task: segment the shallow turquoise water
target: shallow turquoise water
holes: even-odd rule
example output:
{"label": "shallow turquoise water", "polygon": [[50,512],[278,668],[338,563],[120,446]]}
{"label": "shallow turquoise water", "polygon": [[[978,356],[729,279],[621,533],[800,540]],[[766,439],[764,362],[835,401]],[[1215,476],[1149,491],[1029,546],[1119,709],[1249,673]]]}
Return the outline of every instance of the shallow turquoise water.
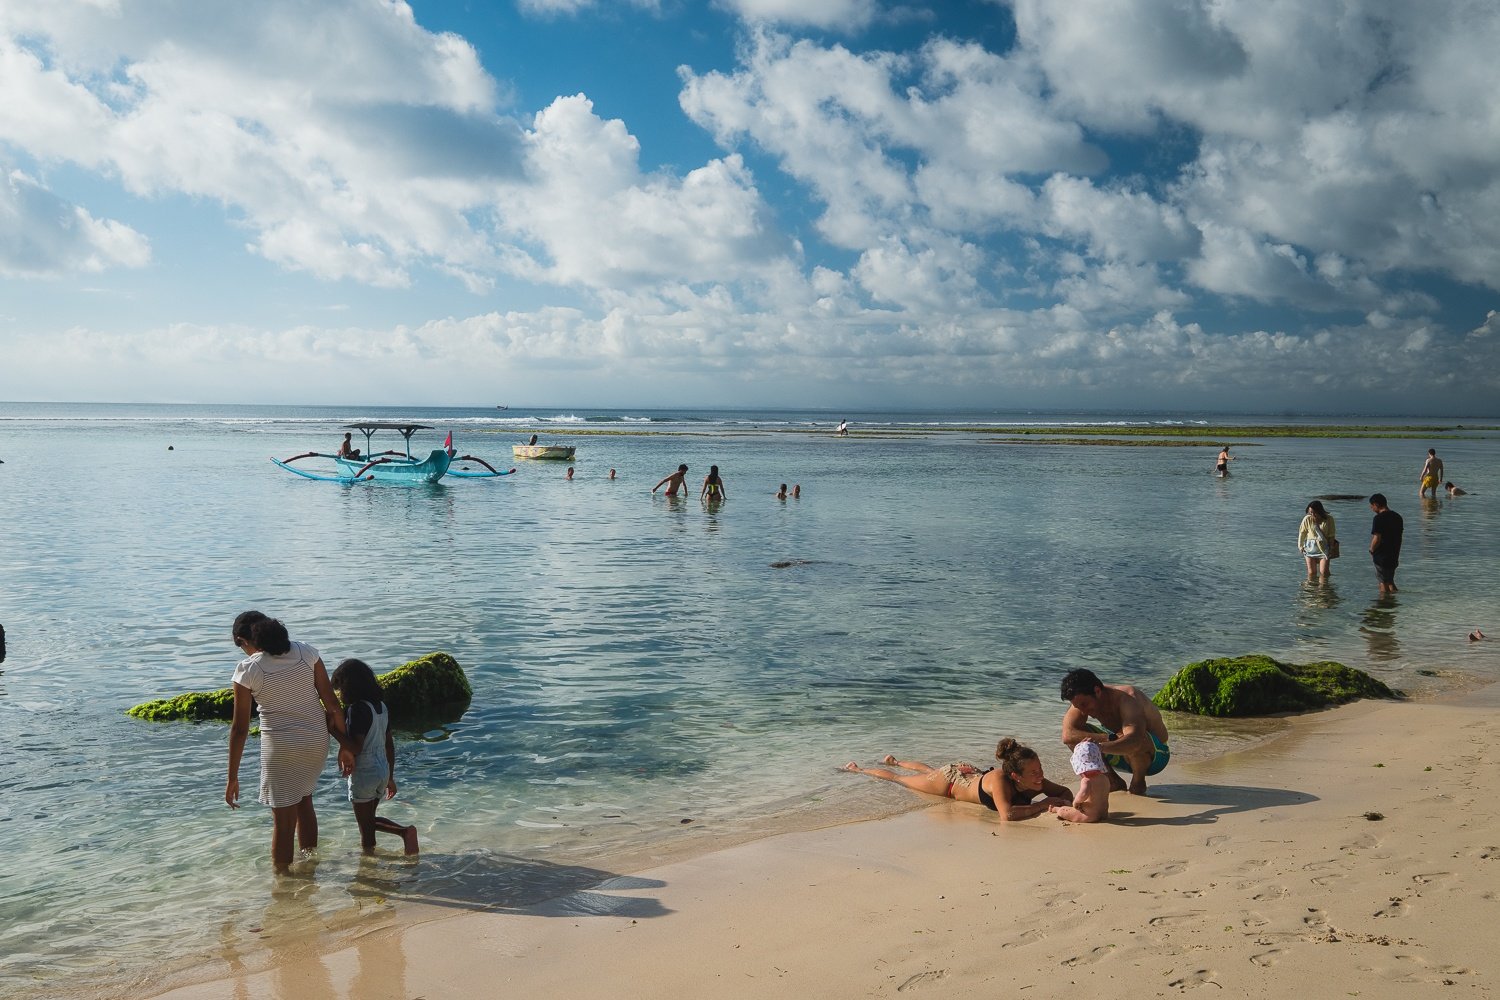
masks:
{"label": "shallow turquoise water", "polygon": [[[566,483],[562,464],[526,463],[514,477],[416,488],[348,487],[293,478],[265,460],[337,443],[339,423],[368,413],[275,409],[0,407],[0,614],[11,652],[0,673],[0,832],[9,847],[0,879],[0,992],[83,972],[136,984],[183,965],[253,952],[303,920],[334,927],[380,918],[394,898],[511,907],[594,880],[614,856],[907,807],[905,791],[834,772],[835,764],[894,751],[937,760],[987,757],[1004,733],[1032,742],[1059,769],[1057,678],[1076,665],[1153,689],[1188,660],[1257,651],[1298,659],[1339,658],[1407,687],[1432,686],[1423,668],[1500,676],[1490,645],[1466,643],[1467,630],[1493,621],[1500,491],[1495,434],[1450,441],[1268,439],[1238,445],[1231,479],[1210,476],[1215,449],[987,445],[980,434],[897,440],[833,439],[830,414],[650,414],[574,426],[684,433],[578,436],[577,480]],[[470,672],[475,704],[459,724],[399,744],[400,797],[381,811],[423,830],[421,864],[388,857],[362,864],[341,784],[331,769],[319,796],[322,854],[293,891],[268,875],[269,816],[254,804],[233,814],[222,805],[225,727],[139,724],[122,712],[151,696],[226,686],[237,655],[227,636],[234,614],[254,606],[282,618],[330,664],[357,655],[383,670],[433,649],[448,649]],[[1346,549],[1330,586],[1307,587],[1293,539],[1304,504],[1315,495],[1379,491],[1407,518],[1399,597],[1380,603],[1363,549],[1370,515],[1363,501],[1329,501]],[[471,451],[501,466],[525,413],[411,411]],[[681,461],[695,487],[711,462],[721,466],[731,499],[717,512],[648,492]],[[1415,474],[1431,444],[1473,496],[1419,505]],[[857,423],[970,424],[1066,422],[1062,415],[854,415]],[[1177,754],[1209,753],[1237,731],[1198,726],[1173,741]],[[774,500],[779,482],[802,484],[801,501]],[[253,788],[257,757],[252,746],[241,779]],[[821,433],[759,433],[816,423]]]}

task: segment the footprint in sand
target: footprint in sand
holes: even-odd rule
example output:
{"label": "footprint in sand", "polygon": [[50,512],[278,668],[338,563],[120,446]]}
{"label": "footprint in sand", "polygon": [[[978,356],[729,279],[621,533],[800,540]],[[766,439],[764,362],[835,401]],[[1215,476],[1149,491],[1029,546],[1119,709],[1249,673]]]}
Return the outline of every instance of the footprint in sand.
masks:
{"label": "footprint in sand", "polygon": [[1169,982],[1168,985],[1182,990],[1203,986],[1210,983],[1222,989],[1222,985],[1215,980],[1215,973],[1211,970],[1199,969]]}
{"label": "footprint in sand", "polygon": [[1264,902],[1284,898],[1289,895],[1289,891],[1286,887],[1278,885],[1271,885],[1263,888],[1262,891],[1251,897],[1253,901]]}
{"label": "footprint in sand", "polygon": [[1401,897],[1392,896],[1384,906],[1374,912],[1373,916],[1377,918],[1406,916],[1410,914],[1410,908]]}
{"label": "footprint in sand", "polygon": [[1152,927],[1166,928],[1180,926],[1186,924],[1195,924],[1200,922],[1200,917],[1206,911],[1197,910],[1176,914],[1167,914],[1151,918],[1147,924]]}
{"label": "footprint in sand", "polygon": [[1268,925],[1270,921],[1260,913],[1253,911],[1248,911],[1241,921],[1242,926],[1249,928],[1260,928]]}
{"label": "footprint in sand", "polygon": [[1434,872],[1432,873],[1420,873],[1412,876],[1412,881],[1418,884],[1425,885],[1430,884],[1439,880],[1450,877],[1454,873],[1448,872]]}
{"label": "footprint in sand", "polygon": [[1043,939],[1045,936],[1040,930],[1028,930],[1018,935],[1013,939],[1000,944],[1000,948],[1017,947],[1023,947],[1027,945],[1033,944]]}
{"label": "footprint in sand", "polygon": [[1251,955],[1249,960],[1254,964],[1261,967],[1269,967],[1279,960],[1283,949],[1274,948],[1267,951]]}
{"label": "footprint in sand", "polygon": [[[1437,983],[1445,985],[1455,985],[1457,977],[1474,975],[1473,969],[1451,965],[1433,965],[1425,959],[1415,954],[1398,953],[1394,956],[1397,961],[1404,964],[1395,971],[1405,973],[1392,978],[1396,981],[1408,983]],[[1405,971],[1405,967],[1416,966],[1415,970]]]}
{"label": "footprint in sand", "polygon": [[1113,945],[1106,945],[1097,947],[1082,955],[1072,957],[1063,961],[1063,965],[1069,967],[1092,964],[1099,961],[1109,955],[1113,949]]}
{"label": "footprint in sand", "polygon": [[1215,847],[1231,839],[1226,835],[1215,835],[1207,838],[1204,843],[1204,847]]}
{"label": "footprint in sand", "polygon": [[948,974],[946,970],[932,970],[916,974],[910,977],[897,988],[898,993],[903,992],[920,987],[945,978]]}
{"label": "footprint in sand", "polygon": [[1174,876],[1180,874],[1186,870],[1187,862],[1183,861],[1172,861],[1159,866],[1153,871],[1148,872],[1148,878],[1162,878]]}

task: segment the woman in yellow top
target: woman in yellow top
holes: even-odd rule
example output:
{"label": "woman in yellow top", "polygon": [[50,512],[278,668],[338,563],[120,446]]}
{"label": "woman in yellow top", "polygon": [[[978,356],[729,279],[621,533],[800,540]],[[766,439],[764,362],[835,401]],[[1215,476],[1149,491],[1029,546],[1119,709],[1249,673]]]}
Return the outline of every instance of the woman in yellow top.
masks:
{"label": "woman in yellow top", "polygon": [[1306,561],[1308,579],[1315,579],[1319,574],[1326,579],[1330,574],[1330,559],[1334,557],[1337,545],[1334,520],[1319,500],[1310,501],[1298,530],[1298,546]]}
{"label": "woman in yellow top", "polygon": [[717,465],[712,465],[708,474],[704,479],[700,495],[700,499],[708,503],[717,503],[727,499],[727,493],[719,473]]}

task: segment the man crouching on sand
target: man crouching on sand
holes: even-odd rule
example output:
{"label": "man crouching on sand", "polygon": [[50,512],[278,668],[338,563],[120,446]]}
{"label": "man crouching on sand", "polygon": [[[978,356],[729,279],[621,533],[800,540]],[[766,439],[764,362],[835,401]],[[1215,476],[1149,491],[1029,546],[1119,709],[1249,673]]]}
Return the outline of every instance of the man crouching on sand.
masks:
{"label": "man crouching on sand", "polygon": [[[1062,741],[1071,750],[1086,740],[1095,741],[1104,756],[1111,790],[1122,790],[1127,786],[1116,770],[1124,770],[1132,774],[1128,789],[1130,793],[1144,795],[1147,791],[1145,778],[1159,773],[1170,760],[1167,729],[1159,711],[1144,693],[1129,685],[1105,685],[1088,669],[1076,669],[1065,675],[1061,683],[1061,698],[1071,704],[1062,721]],[[1101,726],[1090,725],[1089,718],[1097,719]],[[1102,733],[1107,739],[1097,740]]]}

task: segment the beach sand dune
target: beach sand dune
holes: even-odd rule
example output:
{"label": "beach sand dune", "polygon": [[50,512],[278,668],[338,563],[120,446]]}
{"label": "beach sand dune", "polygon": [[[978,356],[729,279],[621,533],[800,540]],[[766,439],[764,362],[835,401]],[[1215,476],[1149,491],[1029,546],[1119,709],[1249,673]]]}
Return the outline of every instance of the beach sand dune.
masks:
{"label": "beach sand dune", "polygon": [[1048,817],[1005,825],[977,807],[946,803],[891,819],[772,838],[615,880],[519,914],[468,914],[371,934],[340,950],[170,992],[173,1000],[240,995],[257,996],[442,997],[946,997],[1174,996],[1395,998],[1492,995],[1500,970],[1494,945],[1500,921],[1500,827],[1494,790],[1496,688],[1455,704],[1367,703],[1293,720],[1289,732],[1263,745],[1205,762],[1174,764],[1153,787],[1160,798],[1113,797],[1111,823],[1068,827]]}

